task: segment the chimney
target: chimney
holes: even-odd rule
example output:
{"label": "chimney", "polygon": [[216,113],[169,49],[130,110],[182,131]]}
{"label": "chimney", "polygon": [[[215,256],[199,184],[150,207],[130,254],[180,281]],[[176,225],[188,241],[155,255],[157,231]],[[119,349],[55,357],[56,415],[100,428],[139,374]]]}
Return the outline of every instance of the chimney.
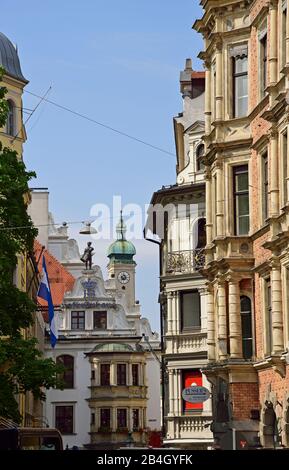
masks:
{"label": "chimney", "polygon": [[181,71],[180,76],[180,90],[183,98],[187,97],[191,97],[192,85],[192,59],[188,58],[187,58],[185,62],[185,67],[184,71]]}
{"label": "chimney", "polygon": [[192,72],[192,59],[188,58],[187,57],[185,64],[185,71],[190,72]]}

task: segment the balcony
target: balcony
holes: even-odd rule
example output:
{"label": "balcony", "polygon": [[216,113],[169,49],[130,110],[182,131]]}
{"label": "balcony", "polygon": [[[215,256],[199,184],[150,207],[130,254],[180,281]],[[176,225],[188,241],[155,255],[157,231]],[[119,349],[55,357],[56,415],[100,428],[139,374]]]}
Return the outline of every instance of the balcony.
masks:
{"label": "balcony", "polygon": [[205,255],[204,248],[198,248],[200,249],[177,251],[168,253],[166,259],[165,274],[187,274],[191,273],[196,272],[203,268],[205,264]]}
{"label": "balcony", "polygon": [[207,350],[207,334],[200,332],[190,332],[188,333],[181,333],[175,336],[166,338],[166,353],[169,354],[188,354],[188,353],[192,354],[202,352]]}
{"label": "balcony", "polygon": [[208,415],[193,415],[191,416],[181,416],[167,417],[167,431],[166,442],[174,441],[179,440],[179,441],[184,440],[197,443],[202,442],[213,442],[213,437],[212,433],[210,429],[210,425],[212,421],[212,416]]}

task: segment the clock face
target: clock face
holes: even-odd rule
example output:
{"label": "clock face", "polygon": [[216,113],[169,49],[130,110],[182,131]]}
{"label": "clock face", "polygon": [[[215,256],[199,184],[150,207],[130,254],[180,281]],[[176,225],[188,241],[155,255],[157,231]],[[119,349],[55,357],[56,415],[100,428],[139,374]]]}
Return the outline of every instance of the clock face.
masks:
{"label": "clock face", "polygon": [[118,275],[118,279],[121,284],[125,284],[129,282],[130,278],[130,277],[129,273],[125,272],[120,272]]}

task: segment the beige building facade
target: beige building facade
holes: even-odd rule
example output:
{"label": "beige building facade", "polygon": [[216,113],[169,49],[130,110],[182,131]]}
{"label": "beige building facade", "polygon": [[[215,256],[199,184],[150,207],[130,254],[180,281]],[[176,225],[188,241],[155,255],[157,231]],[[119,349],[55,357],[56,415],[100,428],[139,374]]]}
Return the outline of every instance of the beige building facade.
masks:
{"label": "beige building facade", "polygon": [[182,398],[183,389],[193,386],[202,386],[210,390],[210,384],[201,369],[207,365],[207,311],[205,281],[200,271],[204,266],[205,228],[206,223],[205,206],[205,185],[202,158],[204,154],[204,145],[202,141],[204,130],[204,73],[193,71],[191,60],[187,58],[185,70],[181,72],[180,83],[183,100],[183,112],[174,118],[175,139],[177,154],[177,184],[164,187],[153,194],[151,210],[146,229],[146,238],[158,241],[160,248],[160,292],[163,362],[163,420],[164,444],[178,448],[189,449],[207,449],[214,442],[210,427],[212,422],[211,399],[201,403],[189,403]]}
{"label": "beige building facade", "polygon": [[203,0],[204,16],[193,25],[204,36],[204,50],[200,55],[206,65],[206,110],[205,141],[207,236],[205,273],[209,282],[207,291],[208,313],[208,354],[209,364],[205,372],[213,387],[214,435],[220,448],[252,448],[260,446],[267,448],[288,447],[288,289],[287,260],[288,238],[288,153],[287,136],[288,118],[289,6],[287,0],[261,0],[243,1],[221,0],[217,2]]}

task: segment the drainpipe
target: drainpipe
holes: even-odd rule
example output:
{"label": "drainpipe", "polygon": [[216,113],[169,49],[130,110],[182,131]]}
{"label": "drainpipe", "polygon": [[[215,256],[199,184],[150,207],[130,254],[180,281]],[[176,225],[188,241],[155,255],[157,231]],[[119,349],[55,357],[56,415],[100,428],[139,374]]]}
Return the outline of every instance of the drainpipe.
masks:
{"label": "drainpipe", "polygon": [[[166,371],[166,367],[163,355],[164,347],[164,328],[163,323],[162,306],[160,301],[160,322],[161,344],[161,365],[160,363],[161,371],[161,377],[162,385],[161,389],[162,407],[162,436],[165,437],[165,422],[164,418],[165,414],[165,385]],[[146,237],[146,233],[145,228],[143,232],[145,240],[157,244],[159,247],[159,272],[160,276],[159,287],[159,293],[161,293],[162,287],[161,283],[162,267],[162,262],[161,243],[153,239]]]}

